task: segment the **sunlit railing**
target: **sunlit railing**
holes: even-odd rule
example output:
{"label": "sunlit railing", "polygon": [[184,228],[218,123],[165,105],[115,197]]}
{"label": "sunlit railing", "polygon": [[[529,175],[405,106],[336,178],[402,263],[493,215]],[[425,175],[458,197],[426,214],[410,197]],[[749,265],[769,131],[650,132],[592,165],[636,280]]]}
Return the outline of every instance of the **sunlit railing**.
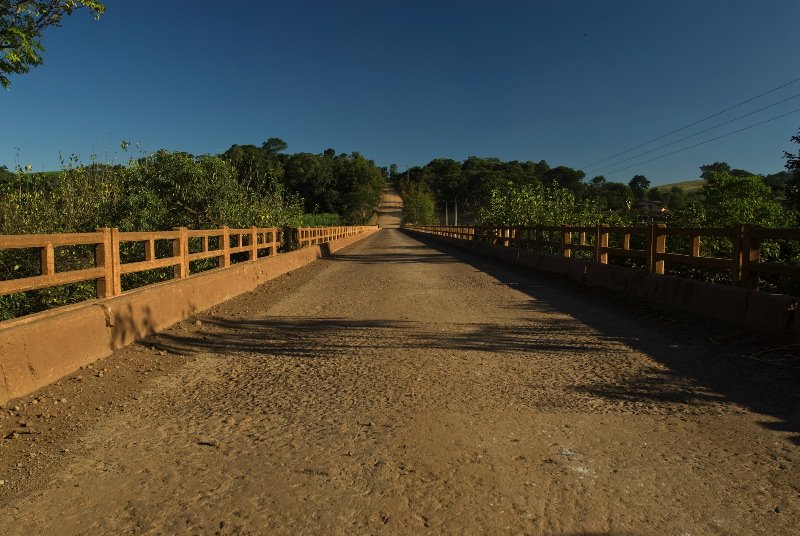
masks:
{"label": "sunlit railing", "polygon": [[[790,262],[763,261],[762,245],[769,241],[800,242],[800,229],[772,229],[749,225],[742,225],[726,228],[671,228],[661,223],[645,226],[615,227],[602,225],[594,226],[519,226],[495,227],[406,225],[408,230],[426,234],[479,242],[499,246],[541,251],[572,258],[576,252],[583,252],[582,258],[607,265],[610,256],[633,260],[640,263],[645,270],[657,274],[665,274],[665,263],[728,273],[734,285],[757,289],[761,274],[800,279],[800,266]],[[704,243],[714,240],[715,248],[705,248]],[[671,244],[676,244],[675,249],[669,250]]]}

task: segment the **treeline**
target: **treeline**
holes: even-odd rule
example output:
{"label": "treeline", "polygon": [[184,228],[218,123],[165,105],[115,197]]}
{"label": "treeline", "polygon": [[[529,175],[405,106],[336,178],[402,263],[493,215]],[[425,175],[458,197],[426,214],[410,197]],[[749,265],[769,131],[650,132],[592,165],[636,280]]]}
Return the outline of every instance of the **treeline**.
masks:
{"label": "treeline", "polygon": [[[308,153],[286,154],[286,143],[273,137],[259,147],[234,145],[222,154],[197,156],[182,152],[159,151],[130,160],[125,166],[93,162],[84,166],[74,158],[67,162],[60,172],[42,173],[14,172],[0,166],[0,234],[90,232],[102,227],[116,227],[123,231],[157,231],[183,227],[203,229],[227,226],[234,228],[366,224],[375,212],[385,180],[385,171],[358,153],[336,154],[331,148],[318,155]],[[93,285],[86,283],[0,296],[0,320],[94,297]],[[38,275],[41,269],[38,250],[0,250],[0,281]],[[93,253],[85,248],[56,248],[58,270],[87,268],[94,264]],[[130,288],[171,278],[171,270],[163,269],[133,275],[122,282]],[[130,243],[121,253],[127,261],[138,260],[136,244]]]}
{"label": "treeline", "polygon": [[[701,185],[692,191],[676,185],[669,189],[651,188],[649,178],[635,174],[627,183],[608,181],[602,175],[587,179],[583,171],[564,166],[550,167],[546,161],[532,162],[504,161],[494,158],[471,157],[462,162],[449,159],[436,159],[424,166],[411,168],[399,174],[393,165],[389,173],[405,195],[407,220],[411,223],[444,223],[442,213],[447,209],[449,222],[454,223],[454,207],[458,205],[459,223],[509,225],[540,224],[560,225],[565,224],[581,225],[602,223],[625,224],[656,220],[683,226],[726,226],[742,222],[773,227],[797,225],[800,211],[800,168],[797,156],[785,152],[786,171],[768,175],[733,168],[723,161],[700,166]],[[800,146],[800,133],[790,139]]]}
{"label": "treeline", "polygon": [[220,156],[232,165],[240,182],[257,188],[278,183],[287,191],[296,195],[302,200],[304,212],[308,214],[330,213],[340,215],[344,224],[353,225],[366,224],[371,218],[380,199],[380,194],[386,179],[386,169],[377,167],[374,163],[357,152],[336,154],[335,150],[329,148],[320,154],[304,153],[286,154],[287,144],[278,138],[271,138],[260,146],[250,145],[233,145]]}
{"label": "treeline", "polygon": [[286,143],[274,137],[259,147],[235,145],[222,154],[196,156],[182,152],[160,151],[131,160],[125,165],[112,165],[94,162],[85,166],[73,158],[58,173],[14,173],[0,166],[0,234],[75,232],[92,231],[99,227],[117,227],[125,231],[165,230],[180,226],[195,228],[267,226],[299,226],[321,220],[331,224],[365,224],[377,205],[384,182],[384,171],[359,154],[337,154],[331,149],[317,155],[307,153],[285,154]]}
{"label": "treeline", "polygon": [[[454,224],[454,205],[458,203],[459,224],[495,226],[557,226],[564,225],[585,226],[601,224],[626,226],[657,221],[676,227],[728,227],[740,224],[752,224],[767,227],[795,227],[800,225],[800,154],[784,153],[786,171],[770,175],[761,175],[720,162],[700,166],[701,183],[698,188],[688,191],[677,186],[669,189],[650,187],[650,181],[642,175],[634,175],[627,184],[607,181],[601,175],[586,181],[582,171],[562,166],[551,168],[544,162],[504,162],[497,159],[472,157],[463,162],[437,158],[425,166],[412,168],[401,174],[392,167],[391,174],[404,195],[406,218],[409,223],[431,224],[444,223],[442,213],[445,206],[449,209],[449,223]],[[761,243],[761,257],[766,261],[796,265],[800,260],[800,243],[789,240],[766,240]],[[730,274],[700,268],[669,266],[668,273],[720,283],[730,283]],[[760,289],[793,294],[800,294],[800,283],[790,278],[766,275],[760,282]],[[726,258],[733,256],[732,241],[722,238],[703,238],[703,255]],[[691,243],[686,238],[670,237],[670,251],[689,252]],[[612,262],[636,267],[637,260],[614,258]],[[800,133],[790,139],[800,147]],[[631,246],[642,250],[644,243],[637,243]]]}

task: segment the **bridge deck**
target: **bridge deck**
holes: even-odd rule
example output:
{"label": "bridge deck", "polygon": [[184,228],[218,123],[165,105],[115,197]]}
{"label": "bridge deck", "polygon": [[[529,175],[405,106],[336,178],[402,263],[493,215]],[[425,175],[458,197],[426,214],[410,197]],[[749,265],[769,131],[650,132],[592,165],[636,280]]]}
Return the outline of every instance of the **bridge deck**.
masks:
{"label": "bridge deck", "polygon": [[724,360],[698,338],[677,341],[654,313],[645,318],[623,305],[604,309],[597,299],[547,278],[527,277],[474,259],[434,249],[393,229],[384,229],[366,240],[230,302],[84,370],[4,412],[0,453],[0,533],[279,533],[292,534],[417,533],[428,527],[435,533],[488,534],[798,534],[799,472],[796,415],[779,415],[794,399],[744,365]]}

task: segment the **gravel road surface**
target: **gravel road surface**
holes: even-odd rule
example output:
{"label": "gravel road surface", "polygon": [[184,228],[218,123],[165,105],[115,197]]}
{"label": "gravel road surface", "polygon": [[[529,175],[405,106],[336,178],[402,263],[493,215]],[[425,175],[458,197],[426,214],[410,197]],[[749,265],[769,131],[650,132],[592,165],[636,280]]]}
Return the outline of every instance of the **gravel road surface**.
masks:
{"label": "gravel road surface", "polygon": [[[510,271],[469,255],[436,247],[387,228],[359,243],[121,351],[33,395],[5,405],[0,420],[0,534],[429,534],[704,535],[800,534],[800,451],[796,372],[732,357],[741,347],[732,331],[714,327],[712,339],[700,326],[628,303],[606,303],[608,298],[551,277]],[[386,218],[395,200],[387,199]]]}

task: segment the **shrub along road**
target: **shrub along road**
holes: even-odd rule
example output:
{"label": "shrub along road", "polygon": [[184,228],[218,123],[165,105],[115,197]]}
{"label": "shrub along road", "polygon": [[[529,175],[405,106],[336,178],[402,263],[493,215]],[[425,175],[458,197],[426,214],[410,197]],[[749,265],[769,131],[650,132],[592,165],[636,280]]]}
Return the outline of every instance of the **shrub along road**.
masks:
{"label": "shrub along road", "polygon": [[743,347],[726,329],[671,319],[669,314],[607,299],[550,277],[514,272],[461,253],[438,250],[393,229],[384,229],[366,240],[209,311],[4,408],[0,454],[0,534],[79,533],[309,533],[326,534],[383,533],[540,534],[798,534],[800,491],[796,374],[729,357]]}

